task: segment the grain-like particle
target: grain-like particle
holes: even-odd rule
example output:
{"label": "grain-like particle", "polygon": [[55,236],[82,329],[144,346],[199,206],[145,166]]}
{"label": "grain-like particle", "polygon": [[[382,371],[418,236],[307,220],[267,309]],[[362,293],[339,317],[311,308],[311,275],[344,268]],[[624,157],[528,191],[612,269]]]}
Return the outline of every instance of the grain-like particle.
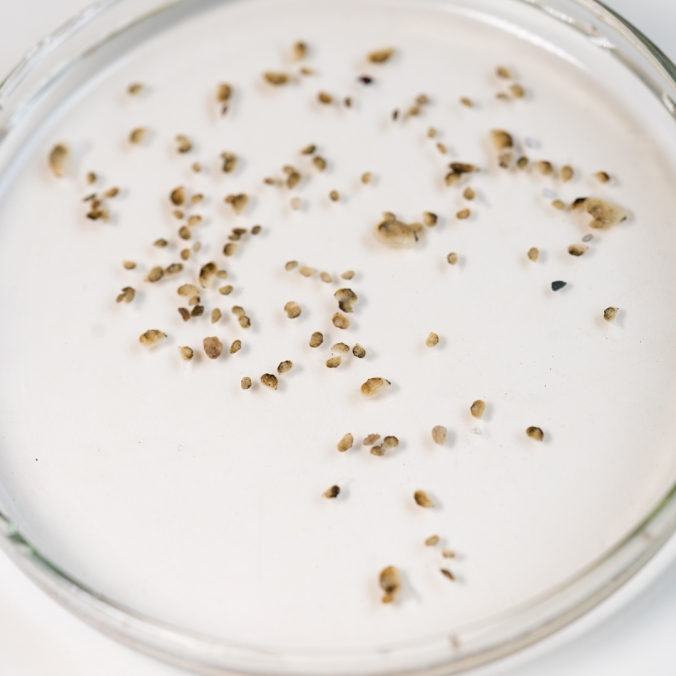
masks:
{"label": "grain-like particle", "polygon": [[314,144],[310,144],[306,146],[299,152],[304,155],[313,155],[316,150],[316,145]]}
{"label": "grain-like particle", "polygon": [[310,336],[309,346],[313,348],[319,347],[323,342],[323,334],[320,332],[315,332]]}
{"label": "grain-like particle", "polygon": [[237,339],[232,342],[232,343],[230,347],[230,354],[234,354],[241,350],[242,344],[241,340]]}
{"label": "grain-like particle", "polygon": [[375,233],[377,239],[388,246],[395,248],[409,248],[415,245],[418,240],[418,234],[422,231],[423,227],[420,223],[407,224],[397,220],[394,214],[388,213],[385,217],[383,221],[376,226]]}
{"label": "grain-like particle", "polygon": [[223,345],[218,337],[207,337],[203,339],[203,344],[204,350],[208,358],[213,359],[220,357],[223,351]]}
{"label": "grain-like particle", "polygon": [[554,172],[554,168],[551,162],[544,160],[540,160],[535,163],[535,167],[537,171],[539,171],[542,175],[547,176],[551,176]]}
{"label": "grain-like particle", "polygon": [[225,244],[223,249],[223,253],[224,255],[229,257],[234,255],[237,249],[237,244],[233,242],[228,242],[230,243]]}
{"label": "grain-like particle", "polygon": [[336,190],[332,190],[329,194],[330,199],[333,201],[339,201],[340,197],[340,193]]}
{"label": "grain-like particle", "polygon": [[524,89],[522,85],[515,83],[510,86],[510,90],[514,98],[519,99],[524,98],[526,94]]}
{"label": "grain-like particle", "polygon": [[381,393],[391,385],[391,382],[381,377],[372,377],[362,384],[361,389],[362,394],[368,397],[372,397]]}
{"label": "grain-like particle", "polygon": [[128,303],[132,302],[135,296],[135,290],[131,287],[124,287],[121,293],[117,296],[116,301],[118,303]]}
{"label": "grain-like particle", "polygon": [[427,546],[434,546],[438,544],[440,540],[440,539],[438,535],[434,535],[429,537],[423,543]]}
{"label": "grain-like particle", "polygon": [[551,287],[554,292],[558,291],[567,286],[567,282],[563,281],[555,281],[551,283]]}
{"label": "grain-like particle", "polygon": [[333,280],[332,276],[327,272],[321,272],[320,274],[320,278],[323,282],[327,283],[331,283]]}
{"label": "grain-like particle", "polygon": [[184,267],[182,263],[172,263],[164,269],[164,276],[170,276],[179,273],[183,271]]}
{"label": "grain-like particle", "polygon": [[110,188],[104,192],[104,197],[110,199],[114,198],[118,195],[120,191],[118,187],[112,187]]}
{"label": "grain-like particle", "polygon": [[284,309],[287,314],[288,318],[294,319],[300,316],[302,310],[300,306],[294,301],[290,301],[285,304]]}
{"label": "grain-like particle", "polygon": [[346,353],[350,351],[350,349],[348,345],[342,342],[338,342],[331,346],[331,350],[333,351],[342,352]]}
{"label": "grain-like particle", "polygon": [[337,497],[339,495],[340,491],[340,487],[336,485],[333,485],[323,493],[323,496],[328,499],[332,499]]}
{"label": "grain-like particle", "polygon": [[371,183],[372,179],[373,176],[371,172],[364,172],[361,177],[361,181],[363,184],[367,184]]}
{"label": "grain-like particle", "polygon": [[139,94],[143,91],[144,87],[143,84],[139,83],[132,83],[132,84],[128,86],[127,91],[130,95],[135,95]]}
{"label": "grain-like particle", "polygon": [[423,222],[426,226],[431,227],[435,226],[438,221],[438,216],[431,212],[423,212]]}
{"label": "grain-like particle", "polygon": [[566,206],[564,201],[557,199],[552,202],[552,205],[555,209],[560,210],[565,210]]}
{"label": "grain-like particle", "polygon": [[324,171],[327,165],[326,160],[322,157],[318,155],[312,158],[312,162],[315,167],[316,168],[320,171]]}
{"label": "grain-like particle", "polygon": [[470,187],[469,186],[463,191],[463,196],[466,200],[470,201],[475,199],[476,194],[474,190]]}
{"label": "grain-like particle", "polygon": [[292,189],[297,186],[300,182],[302,178],[301,174],[297,171],[291,168],[291,169],[287,174],[286,184],[287,188]]}
{"label": "grain-like particle", "polygon": [[68,171],[70,160],[70,151],[67,145],[59,143],[54,146],[50,152],[48,160],[49,166],[54,175],[58,177],[64,177]]}
{"label": "grain-like particle", "polygon": [[442,154],[447,154],[447,149],[446,145],[441,142],[437,142],[436,145],[438,151]]}
{"label": "grain-like particle", "polygon": [[179,229],[178,234],[180,238],[184,240],[188,240],[191,239],[192,235],[191,231],[190,231],[189,227],[184,225]]}
{"label": "grain-like particle", "polygon": [[237,163],[238,158],[234,153],[226,151],[221,152],[222,166],[222,171],[225,173],[231,173],[235,170]]}
{"label": "grain-like particle", "polygon": [[319,102],[323,104],[330,105],[333,101],[333,97],[329,94],[323,91],[318,93],[317,97]]}
{"label": "grain-like particle", "polygon": [[195,304],[191,312],[191,316],[194,317],[198,317],[203,315],[205,310],[204,306],[199,304]]}
{"label": "grain-like particle", "polygon": [[222,313],[220,309],[216,308],[214,308],[211,313],[211,323],[217,323],[221,318],[222,317]]}
{"label": "grain-like particle", "polygon": [[595,229],[606,229],[627,219],[627,213],[623,208],[599,198],[585,198],[584,205],[587,211],[594,219],[589,225]]}
{"label": "grain-like particle", "polygon": [[307,55],[308,49],[307,45],[302,41],[296,41],[293,46],[292,49],[293,58],[296,60],[300,60],[304,59]]}
{"label": "grain-like particle", "polygon": [[218,271],[218,267],[215,262],[211,261],[202,266],[200,270],[199,277],[199,281],[202,288],[206,288],[210,282],[216,275]]}
{"label": "grain-like particle", "polygon": [[390,48],[384,48],[372,52],[368,54],[368,59],[371,63],[375,63],[379,64],[384,63],[388,61],[393,57],[394,53],[394,49]]}
{"label": "grain-like particle", "polygon": [[95,172],[89,172],[87,173],[86,178],[87,183],[91,185],[92,184],[96,182],[97,178],[97,176]]}
{"label": "grain-like particle", "polygon": [[452,581],[456,580],[453,574],[450,570],[443,568],[441,568],[440,571],[445,577]]}
{"label": "grain-like particle", "polygon": [[350,322],[348,318],[340,312],[337,312],[333,315],[332,320],[333,324],[338,328],[343,330],[349,328]]}
{"label": "grain-like particle", "polygon": [[444,548],[441,553],[444,558],[455,558],[456,554],[456,553],[453,549]]}
{"label": "grain-like particle", "polygon": [[450,265],[454,265],[458,263],[459,257],[457,253],[453,252],[450,252],[447,257],[447,261]]}
{"label": "grain-like particle", "polygon": [[428,347],[432,347],[436,346],[439,342],[439,337],[437,333],[431,332],[428,336],[426,340],[426,346]]}
{"label": "grain-like particle", "polygon": [[341,365],[342,360],[343,359],[339,356],[333,356],[326,361],[326,366],[329,368],[336,368]]}
{"label": "grain-like particle", "polygon": [[161,238],[154,241],[153,244],[155,247],[162,248],[166,247],[168,245],[168,241],[165,239]]}
{"label": "grain-like particle", "polygon": [[595,174],[595,177],[598,181],[602,183],[606,183],[610,182],[611,178],[609,174],[604,171],[600,171]]}
{"label": "grain-like particle", "polygon": [[228,102],[232,95],[233,90],[231,85],[226,83],[221,83],[217,86],[216,95],[216,101],[223,104]]}
{"label": "grain-like particle", "polygon": [[132,144],[141,144],[147,136],[147,128],[134,128],[130,133],[129,139]]}
{"label": "grain-like particle", "polygon": [[619,309],[615,307],[611,306],[606,309],[603,314],[605,320],[611,323],[615,319],[618,313]]}
{"label": "grain-like particle", "polygon": [[302,203],[300,197],[296,196],[297,197],[293,197],[290,201],[290,205],[292,209],[297,211],[301,209]]}
{"label": "grain-like particle", "polygon": [[470,408],[471,415],[476,418],[479,419],[483,417],[486,407],[486,403],[482,400],[477,400],[473,402]]}
{"label": "grain-like particle", "polygon": [[364,446],[371,446],[377,442],[380,438],[380,434],[377,434],[373,433],[364,438],[363,442],[362,442]]}
{"label": "grain-like particle", "polygon": [[543,441],[544,437],[543,429],[533,426],[529,426],[526,431],[527,436],[532,439],[538,441]]}
{"label": "grain-like particle", "polygon": [[178,295],[184,297],[190,297],[197,294],[199,291],[195,285],[191,284],[185,284],[180,286],[177,290]]}
{"label": "grain-like particle", "polygon": [[381,445],[382,450],[385,451],[398,447],[399,441],[396,436],[388,435],[390,436],[385,436]]}
{"label": "grain-like particle", "polygon": [[251,319],[247,316],[242,316],[238,318],[238,322],[242,328],[246,329],[250,328],[251,324]]}
{"label": "grain-like particle", "polygon": [[354,356],[361,359],[365,357],[366,355],[366,350],[359,344],[355,344],[352,350]]}
{"label": "grain-like particle", "polygon": [[573,256],[579,257],[585,254],[588,250],[588,246],[584,244],[573,244],[568,247],[568,253]]}
{"label": "grain-like particle", "polygon": [[186,192],[184,186],[179,186],[173,190],[170,194],[170,199],[172,203],[176,206],[182,206],[185,202],[186,196]]}
{"label": "grain-like particle", "polygon": [[517,159],[516,164],[517,168],[521,170],[525,170],[529,165],[530,161],[528,157],[524,156],[522,156]]}
{"label": "grain-like particle", "polygon": [[531,247],[533,248],[530,248],[527,254],[528,258],[532,261],[537,261],[539,257],[539,249],[535,247]]}
{"label": "grain-like particle", "polygon": [[233,290],[233,286],[231,285],[226,285],[218,289],[220,294],[223,295],[229,295]]}
{"label": "grain-like particle", "polygon": [[473,107],[473,103],[471,99],[467,97],[461,97],[460,99],[460,103],[464,106],[469,108]]}
{"label": "grain-like particle", "polygon": [[288,271],[295,269],[298,265],[298,261],[290,261],[285,264],[285,269]]}
{"label": "grain-like particle", "polygon": [[162,279],[164,275],[164,269],[160,266],[156,266],[151,269],[146,277],[146,281],[153,283],[158,281]]}
{"label": "grain-like particle", "polygon": [[446,443],[447,437],[447,428],[443,426],[437,425],[432,430],[432,435],[433,441],[437,444],[442,445]]}
{"label": "grain-like particle", "polygon": [[257,235],[261,232],[262,228],[262,226],[260,225],[254,225],[251,230],[251,234],[253,235]]}
{"label": "grain-like particle", "polygon": [[185,153],[189,152],[192,148],[192,144],[188,137],[181,134],[182,135],[177,135],[175,139],[177,143],[177,151],[180,153]]}
{"label": "grain-like particle", "polygon": [[415,490],[414,495],[415,503],[424,508],[430,508],[434,507],[434,502],[424,490]]}
{"label": "grain-like particle", "polygon": [[289,76],[286,73],[270,71],[268,71],[263,74],[264,79],[270,84],[276,86],[282,86],[287,84],[290,80]]}
{"label": "grain-like particle", "polygon": [[308,266],[302,266],[299,270],[300,274],[305,277],[311,277],[316,273],[316,269],[313,268]]}
{"label": "grain-like particle", "polygon": [[342,288],[335,291],[334,297],[338,300],[340,309],[345,312],[349,313],[353,312],[353,306],[358,300],[358,296],[352,289],[346,288]]}
{"label": "grain-like particle", "polygon": [[184,361],[189,361],[193,358],[194,354],[193,349],[187,346],[180,346],[179,349],[179,353],[181,357]]}
{"label": "grain-like particle", "polygon": [[397,568],[393,566],[388,566],[381,571],[379,577],[379,584],[384,593],[381,601],[388,604],[394,602],[402,587],[402,581],[401,576]]}
{"label": "grain-like particle", "polygon": [[179,306],[178,311],[184,321],[185,322],[189,321],[191,317],[190,311],[184,307],[180,307]]}
{"label": "grain-like particle", "polygon": [[262,384],[271,389],[276,390],[278,386],[278,381],[277,377],[273,374],[267,373],[262,375],[260,379]]}
{"label": "grain-like particle", "polygon": [[355,272],[351,270],[349,270],[341,274],[341,277],[346,280],[350,280],[351,279],[355,276]]}
{"label": "grain-like particle", "polygon": [[247,390],[251,388],[252,384],[252,381],[250,377],[246,376],[242,378],[241,383],[241,387],[243,390]]}
{"label": "grain-like particle", "polygon": [[560,175],[563,182],[568,182],[574,178],[574,169],[569,165],[565,165],[561,168]]}
{"label": "grain-like particle", "polygon": [[151,346],[156,344],[166,339],[167,335],[163,332],[159,330],[154,329],[150,329],[142,334],[139,338],[139,342],[144,346]]}
{"label": "grain-like particle", "polygon": [[222,269],[219,269],[216,273],[216,277],[219,279],[223,280],[228,278],[228,274],[226,270]]}
{"label": "grain-like particle", "polygon": [[342,452],[346,452],[348,450],[353,447],[354,438],[351,433],[346,433],[341,439],[338,443],[337,446],[338,451]]}
{"label": "grain-like particle", "polygon": [[511,73],[506,67],[502,66],[498,66],[497,68],[496,66],[496,74],[499,78],[504,79],[512,79],[512,75]]}
{"label": "grain-like particle", "polygon": [[137,266],[136,262],[132,261],[124,261],[123,263],[123,267],[127,270],[131,270],[136,268]]}
{"label": "grain-like particle", "polygon": [[249,201],[248,195],[243,193],[238,194],[231,194],[227,196],[224,201],[232,206],[233,210],[238,214],[242,212],[246,207]]}
{"label": "grain-like particle", "polygon": [[238,305],[236,305],[231,308],[231,312],[237,317],[239,318],[240,317],[245,316],[246,312],[245,312],[244,308]]}
{"label": "grain-like particle", "polygon": [[192,163],[191,167],[194,172],[198,173],[202,171],[202,167],[201,163],[196,161]]}
{"label": "grain-like particle", "polygon": [[471,214],[471,210],[468,208],[464,208],[456,213],[456,218],[460,220],[464,220],[468,218]]}
{"label": "grain-like particle", "polygon": [[501,151],[514,146],[513,136],[504,130],[491,130],[490,134],[492,142],[496,150]]}

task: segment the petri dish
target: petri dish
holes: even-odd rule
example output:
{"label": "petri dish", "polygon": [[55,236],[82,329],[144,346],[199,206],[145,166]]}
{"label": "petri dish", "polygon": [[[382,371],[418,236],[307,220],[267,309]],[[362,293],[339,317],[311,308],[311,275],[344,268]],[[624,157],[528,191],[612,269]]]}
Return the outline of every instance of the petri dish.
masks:
{"label": "petri dish", "polygon": [[[568,624],[622,585],[663,545],[675,527],[673,423],[676,318],[671,308],[676,137],[674,133],[674,66],[636,30],[596,1],[460,0],[254,0],[167,2],[122,0],[95,4],[34,49],[0,87],[0,304],[5,320],[0,338],[1,544],[19,566],[57,600],[103,631],[143,651],[202,673],[313,674],[455,673],[512,653]],[[590,229],[591,213],[570,208],[580,197],[604,199],[626,209],[627,219],[607,229]],[[386,211],[402,219],[410,249],[388,249],[373,234]],[[401,570],[402,590],[395,603],[383,605],[378,573],[391,564]],[[351,287],[358,296],[346,330],[333,323],[338,289]],[[194,308],[176,287],[195,283],[205,314],[183,321],[177,307]],[[46,158],[57,142],[71,149],[66,177],[55,177]],[[362,441],[371,433],[396,436],[400,444],[378,457]],[[373,376],[392,382],[381,397],[365,399],[359,386]],[[286,359],[294,363],[273,392],[259,381]],[[199,285],[199,269],[211,260],[229,276]],[[201,342],[215,336],[226,346],[220,359],[208,360]],[[203,202],[173,205],[169,195],[179,185]],[[168,338],[148,350],[138,337],[151,328]],[[508,129],[513,146],[495,149],[489,133]],[[234,87],[225,112],[215,90],[222,81]],[[452,162],[472,163],[478,170],[447,178]],[[250,198],[240,214],[224,198],[242,193]],[[327,162],[323,172],[303,150],[310,143]],[[424,488],[436,505],[423,510],[412,497]],[[369,52],[393,47],[388,61],[374,64]],[[223,151],[238,156],[235,171],[223,172]],[[335,446],[347,432],[354,435],[353,447],[341,454]],[[133,303],[114,302],[127,285],[137,290]],[[282,87],[264,80],[265,71],[290,76]],[[299,170],[301,182],[289,188],[284,166]],[[488,404],[481,420],[469,413],[475,399]],[[308,43],[304,60],[293,60],[296,40]],[[449,430],[443,445],[431,439],[437,424]],[[438,215],[436,226],[417,225],[425,211]],[[156,265],[167,273],[155,284],[145,278]],[[292,300],[303,310],[294,320],[283,309]],[[178,153],[176,135],[190,139],[190,151]],[[544,430],[543,442],[526,436],[530,425]],[[239,325],[237,305],[251,318],[250,329]],[[180,346],[195,348],[191,362],[180,360]],[[131,131],[148,129],[142,143],[130,143]],[[332,484],[342,489],[335,501],[322,496]],[[315,330],[325,337],[321,347],[308,345]],[[431,331],[441,336],[435,348],[424,344]],[[566,164],[576,171],[570,182],[560,178]],[[608,307],[620,308],[613,322],[603,319]],[[166,268],[179,261],[184,269],[174,276]],[[101,207],[110,219],[86,217]]]}

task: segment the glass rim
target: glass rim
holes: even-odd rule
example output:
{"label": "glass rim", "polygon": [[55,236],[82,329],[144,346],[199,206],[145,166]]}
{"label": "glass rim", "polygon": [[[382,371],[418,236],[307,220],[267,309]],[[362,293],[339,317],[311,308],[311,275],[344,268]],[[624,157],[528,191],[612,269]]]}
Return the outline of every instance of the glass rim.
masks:
{"label": "glass rim", "polygon": [[[457,637],[423,638],[391,646],[334,651],[316,650],[272,651],[266,648],[234,643],[186,630],[138,612],[96,592],[53,564],[32,545],[5,513],[0,496],[0,547],[28,577],[66,608],[101,631],[130,646],[171,663],[206,674],[368,674],[437,675],[462,672],[508,656],[555,633],[594,608],[633,577],[655,555],[676,531],[676,481],[651,511],[618,542],[582,570],[538,596],[491,617],[458,628]],[[676,119],[676,66],[655,44],[627,20],[599,0],[511,0],[537,9],[581,32],[604,49],[614,52],[658,97],[669,112]],[[64,72],[49,72],[38,85],[30,78],[61,46],[117,9],[133,9],[130,0],[98,0],[77,13],[73,18],[33,46],[0,84],[0,146],[5,142],[20,114],[11,112],[12,105],[27,105]],[[94,32],[98,40],[88,45],[90,50],[111,40],[133,25],[174,6],[191,4],[192,0],[146,0],[144,4],[157,6],[120,22],[111,30]],[[601,24],[612,36],[625,44],[648,68],[636,64],[619,51],[615,42],[592,25],[560,9],[561,5]],[[30,96],[21,90],[27,85]]]}

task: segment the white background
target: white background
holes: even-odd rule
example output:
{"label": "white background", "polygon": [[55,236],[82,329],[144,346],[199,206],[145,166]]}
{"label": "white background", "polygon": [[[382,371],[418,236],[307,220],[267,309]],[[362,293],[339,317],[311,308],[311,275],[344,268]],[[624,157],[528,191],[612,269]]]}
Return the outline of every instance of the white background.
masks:
{"label": "white background", "polygon": [[[676,675],[676,544],[674,540],[618,594],[580,621],[552,638],[516,657],[481,672],[506,676],[626,676],[637,674]],[[76,619],[47,597],[22,575],[4,555],[0,554],[0,674],[11,676],[120,676],[176,676],[186,673],[154,661],[115,643]],[[87,4],[86,0],[0,0],[0,80],[29,48]],[[676,0],[605,0],[608,5],[630,19],[676,62]]]}

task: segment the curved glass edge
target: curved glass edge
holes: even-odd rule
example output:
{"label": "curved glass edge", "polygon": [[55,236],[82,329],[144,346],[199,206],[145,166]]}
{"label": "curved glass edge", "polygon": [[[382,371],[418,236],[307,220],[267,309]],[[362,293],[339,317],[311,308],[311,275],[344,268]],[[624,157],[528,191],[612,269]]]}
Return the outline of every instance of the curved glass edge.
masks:
{"label": "curved glass edge", "polygon": [[[458,673],[512,654],[554,633],[595,607],[637,573],[661,548],[676,530],[676,484],[654,509],[632,532],[588,567],[537,598],[475,625],[458,628],[456,635],[380,648],[374,651],[343,651],[340,655],[317,652],[280,653],[251,646],[237,645],[162,623],[96,593],[55,566],[21,535],[18,528],[0,511],[0,546],[23,572],[54,599],[99,630],[139,650],[203,674],[292,674],[336,676],[343,674],[418,674],[428,676]],[[0,143],[56,79],[73,63],[134,24],[174,5],[189,4],[192,0],[99,0],[36,45],[0,84]],[[519,0],[578,30],[599,47],[608,50],[634,72],[660,99],[669,112],[676,118],[676,66],[650,40],[619,15],[597,0]],[[105,29],[97,23],[105,20]]]}

